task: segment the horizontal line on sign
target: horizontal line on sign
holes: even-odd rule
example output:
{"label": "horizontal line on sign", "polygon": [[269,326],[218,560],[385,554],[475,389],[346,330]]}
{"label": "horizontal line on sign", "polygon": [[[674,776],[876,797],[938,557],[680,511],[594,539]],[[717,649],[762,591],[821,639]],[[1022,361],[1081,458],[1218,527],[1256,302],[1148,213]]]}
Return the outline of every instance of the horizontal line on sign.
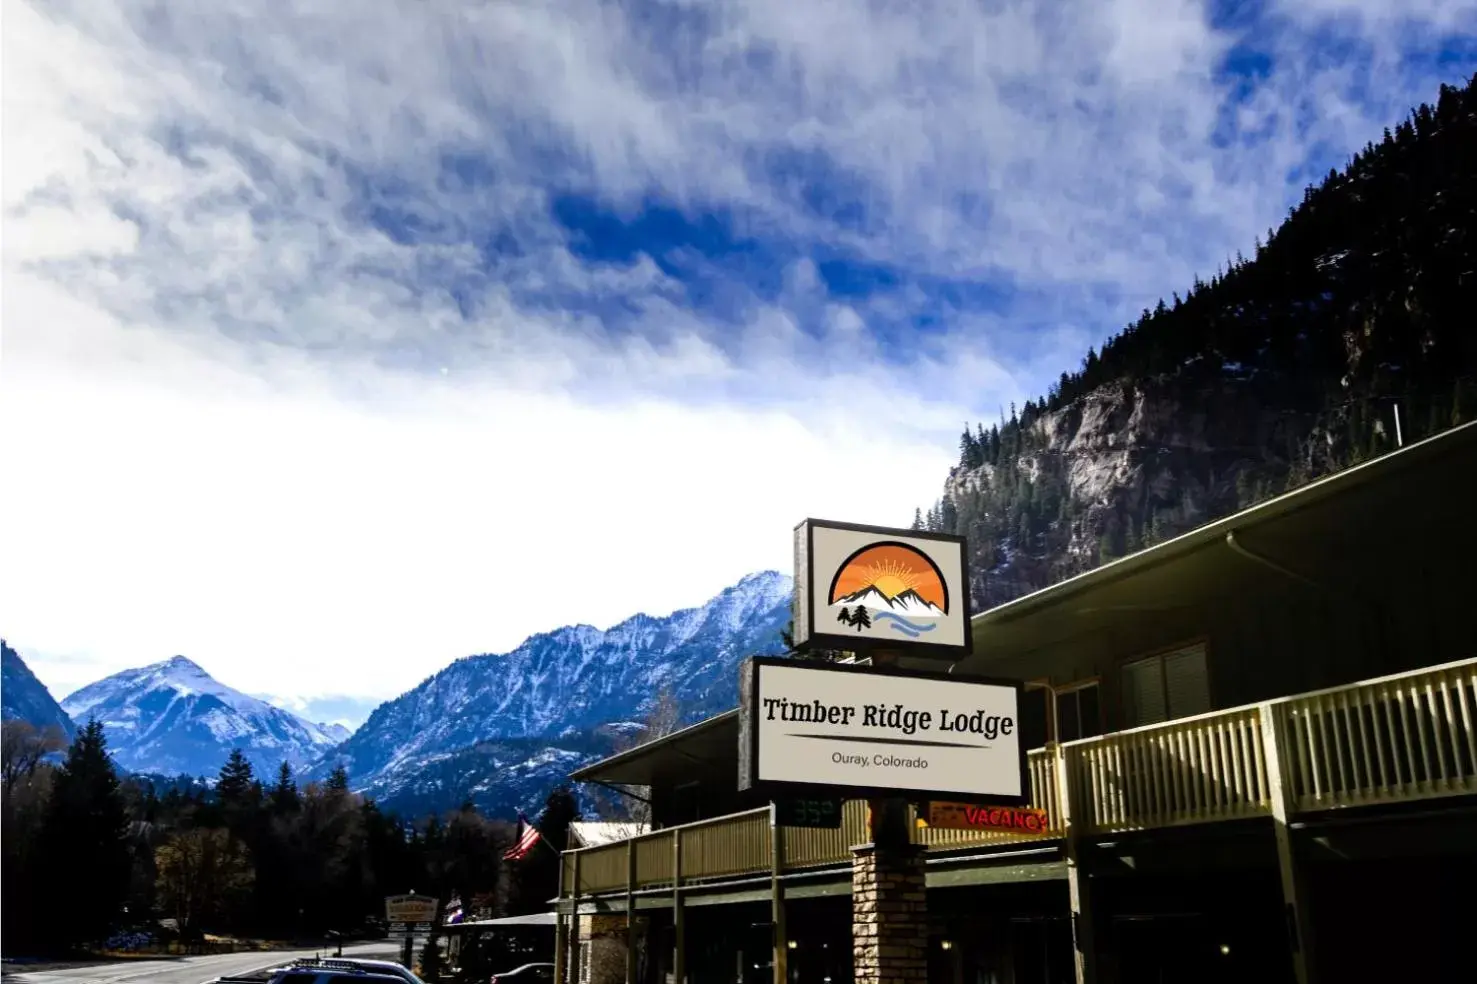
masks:
{"label": "horizontal line on sign", "polygon": [[787,737],[795,737],[820,740],[898,745],[979,749],[989,749],[989,745],[976,745],[972,744],[924,740],[883,738],[876,738],[860,736],[844,736],[789,733]]}

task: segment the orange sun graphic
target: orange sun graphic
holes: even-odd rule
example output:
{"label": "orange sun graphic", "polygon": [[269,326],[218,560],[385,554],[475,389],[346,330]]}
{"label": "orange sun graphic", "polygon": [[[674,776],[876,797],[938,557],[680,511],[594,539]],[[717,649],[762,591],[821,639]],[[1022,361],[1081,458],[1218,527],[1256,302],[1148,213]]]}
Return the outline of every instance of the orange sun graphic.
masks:
{"label": "orange sun graphic", "polygon": [[833,581],[829,595],[829,604],[833,605],[873,587],[890,602],[909,591],[946,614],[948,609],[948,593],[940,573],[930,558],[914,548],[900,543],[874,544],[857,552],[842,565]]}

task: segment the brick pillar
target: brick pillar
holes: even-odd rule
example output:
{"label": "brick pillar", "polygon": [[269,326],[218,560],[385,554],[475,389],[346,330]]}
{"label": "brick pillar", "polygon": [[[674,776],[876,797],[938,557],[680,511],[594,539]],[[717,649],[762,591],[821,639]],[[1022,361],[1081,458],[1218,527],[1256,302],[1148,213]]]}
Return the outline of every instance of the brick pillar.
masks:
{"label": "brick pillar", "polygon": [[853,849],[853,947],[855,984],[926,984],[928,920],[922,847],[909,845],[883,849],[868,845]]}
{"label": "brick pillar", "polygon": [[627,927],[624,914],[600,914],[581,917],[578,938],[582,951],[580,963],[580,984],[626,984]]}

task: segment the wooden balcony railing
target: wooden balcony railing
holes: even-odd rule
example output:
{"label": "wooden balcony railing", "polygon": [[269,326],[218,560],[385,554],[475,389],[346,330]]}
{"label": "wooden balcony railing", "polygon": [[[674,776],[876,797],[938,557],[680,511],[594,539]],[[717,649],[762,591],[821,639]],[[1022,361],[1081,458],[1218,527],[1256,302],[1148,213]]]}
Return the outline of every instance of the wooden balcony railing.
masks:
{"label": "wooden balcony railing", "polygon": [[1473,659],[1290,698],[1270,704],[1279,743],[1289,761],[1287,771],[1296,811],[1303,812],[1477,793],[1477,659]]}
{"label": "wooden balcony railing", "polygon": [[[1027,755],[1032,804],[1048,813],[1049,828],[1042,834],[915,828],[914,841],[936,851],[1062,838],[1067,815],[1083,834],[1099,834],[1241,819],[1272,814],[1270,763],[1281,763],[1281,787],[1292,814],[1438,797],[1477,794],[1477,658],[1034,750]],[[768,808],[653,832],[614,844],[565,852],[564,897],[695,884],[771,872],[776,862]],[[782,871],[847,863],[853,846],[867,841],[865,803],[847,802],[841,827],[835,830],[785,829],[780,838]]]}
{"label": "wooden balcony railing", "polygon": [[1108,832],[1235,819],[1269,812],[1269,803],[1258,706],[1187,718],[1063,745],[1071,789],[1072,815],[1085,831]]}

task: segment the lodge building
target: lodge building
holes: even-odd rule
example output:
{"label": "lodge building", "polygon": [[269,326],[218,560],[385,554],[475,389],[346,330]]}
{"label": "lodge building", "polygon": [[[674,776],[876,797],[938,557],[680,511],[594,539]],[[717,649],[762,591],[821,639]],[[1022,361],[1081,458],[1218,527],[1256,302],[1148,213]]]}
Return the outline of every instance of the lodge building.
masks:
{"label": "lodge building", "polygon": [[577,771],[572,780],[650,788],[650,832],[565,853],[558,904],[557,984],[872,984],[883,981],[985,984],[1472,979],[1477,962],[1467,947],[1477,910],[1477,424],[1462,425],[973,617],[972,650],[951,672],[1024,681],[1020,726],[1027,748],[1031,803],[1047,813],[1045,830],[967,831],[910,825],[915,851],[890,861],[870,847],[866,802],[847,801],[839,830],[784,827],[768,801],[738,791],[738,710],[728,712]]}

